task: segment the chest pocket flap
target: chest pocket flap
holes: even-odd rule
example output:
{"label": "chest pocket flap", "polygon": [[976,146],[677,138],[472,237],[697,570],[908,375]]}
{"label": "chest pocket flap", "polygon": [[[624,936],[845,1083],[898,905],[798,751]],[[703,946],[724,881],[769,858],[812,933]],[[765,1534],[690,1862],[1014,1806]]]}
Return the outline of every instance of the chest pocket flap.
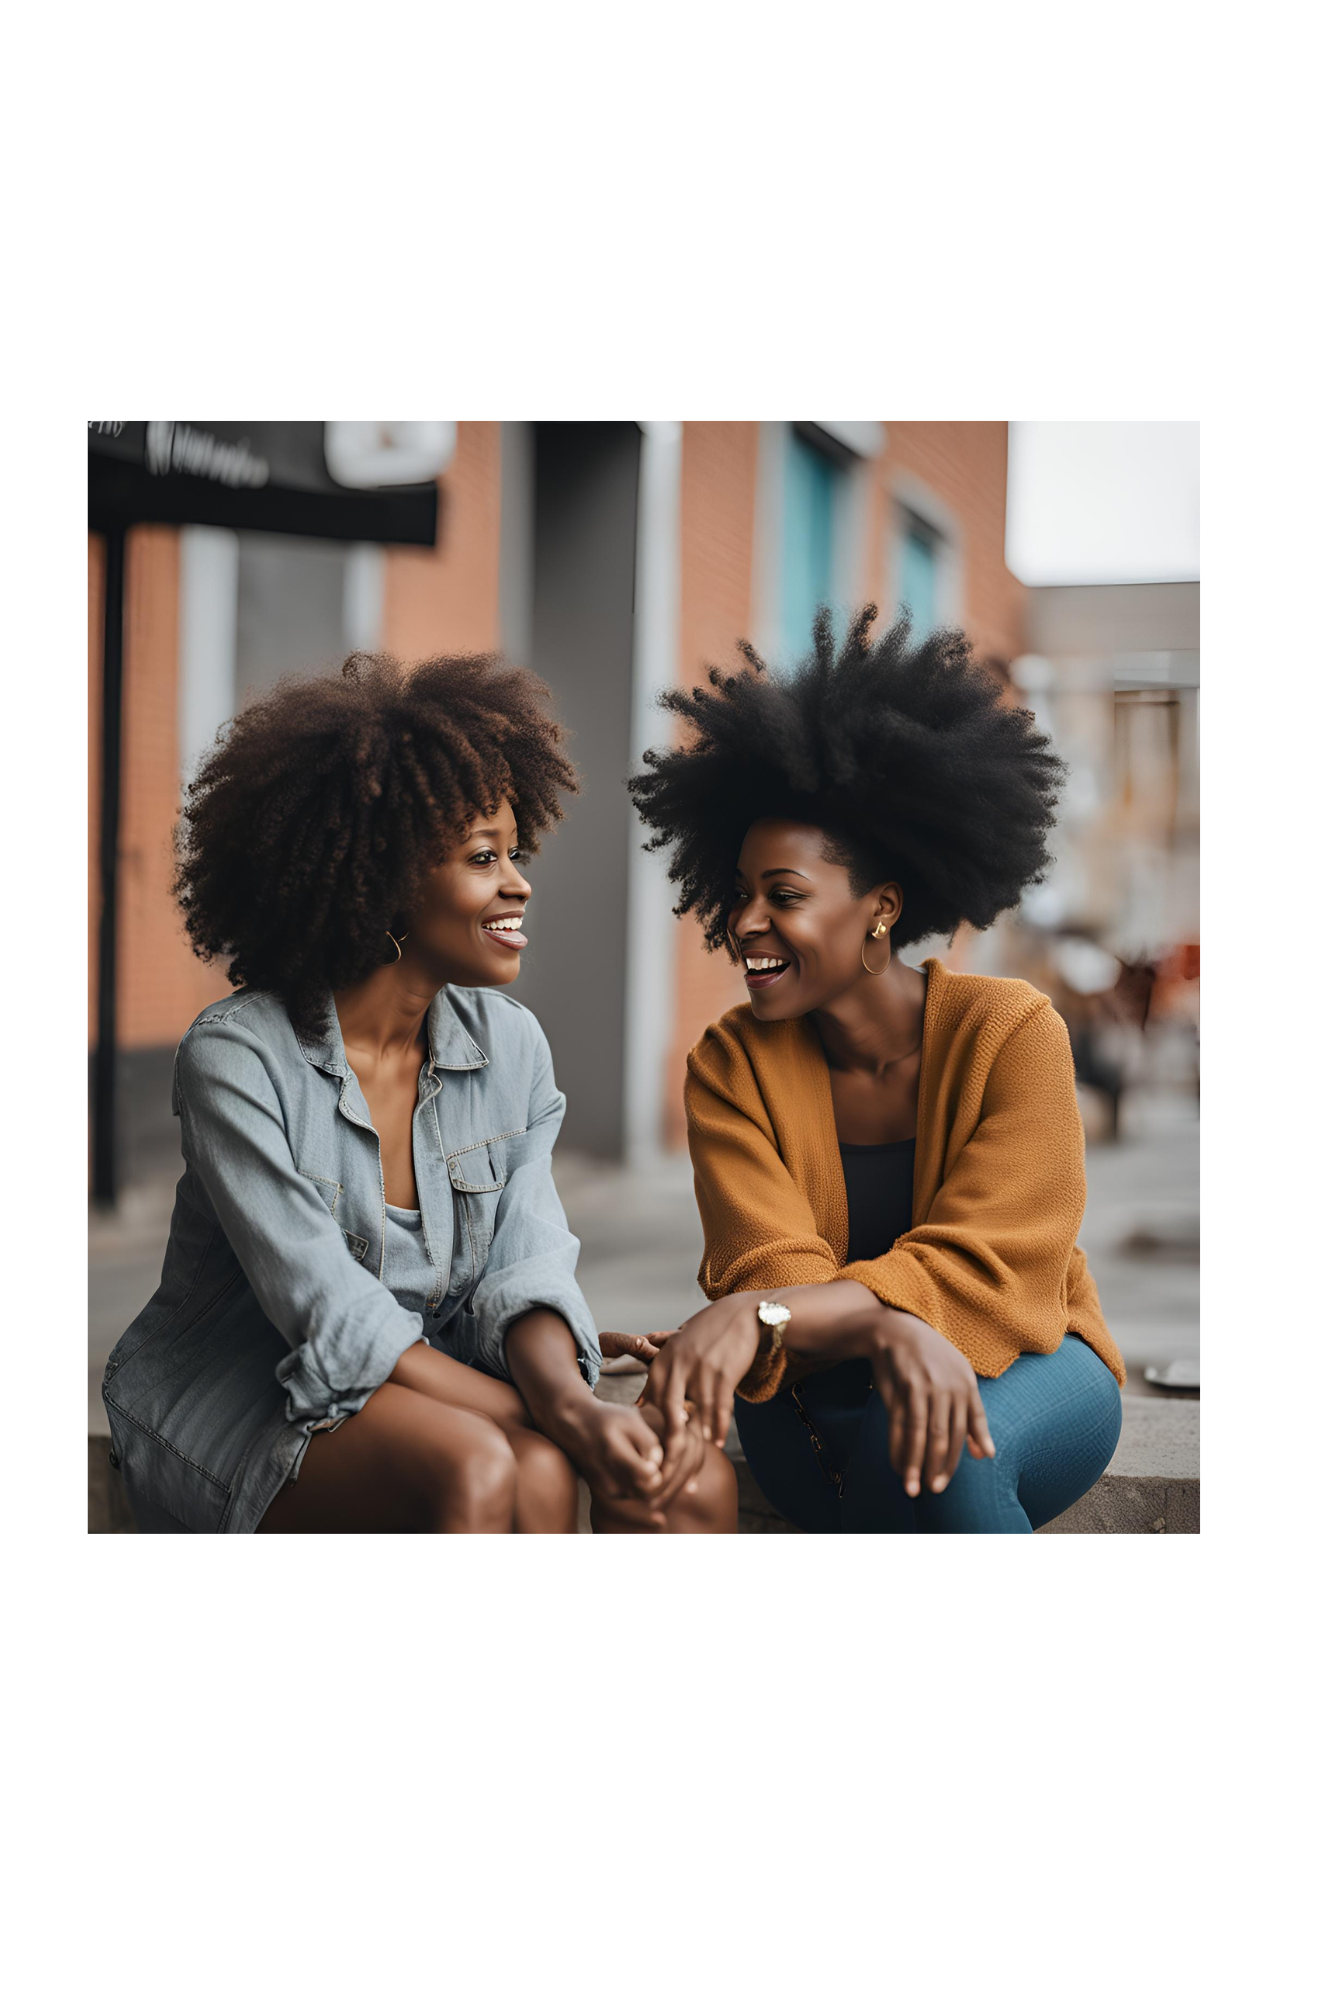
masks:
{"label": "chest pocket flap", "polygon": [[460,1194],[497,1194],[504,1188],[507,1176],[503,1161],[503,1141],[520,1135],[512,1131],[456,1150],[448,1155],[446,1163],[453,1189]]}
{"label": "chest pocket flap", "polygon": [[[331,1178],[300,1169],[303,1177],[312,1184],[337,1220],[339,1203],[343,1191],[341,1183]],[[369,1247],[367,1239],[344,1228],[343,1233],[349,1251],[355,1260],[363,1261]]]}

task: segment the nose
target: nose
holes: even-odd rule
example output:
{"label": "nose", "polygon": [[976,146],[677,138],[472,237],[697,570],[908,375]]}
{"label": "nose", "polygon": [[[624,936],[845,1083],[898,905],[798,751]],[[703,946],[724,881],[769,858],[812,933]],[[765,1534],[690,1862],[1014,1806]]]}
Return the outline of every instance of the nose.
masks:
{"label": "nose", "polygon": [[526,902],[532,894],[531,886],[518,870],[516,865],[510,860],[508,875],[503,886],[503,893],[514,895]]}
{"label": "nose", "polygon": [[768,917],[753,915],[755,898],[737,905],[733,914],[732,929],[739,940],[761,935],[769,928]]}

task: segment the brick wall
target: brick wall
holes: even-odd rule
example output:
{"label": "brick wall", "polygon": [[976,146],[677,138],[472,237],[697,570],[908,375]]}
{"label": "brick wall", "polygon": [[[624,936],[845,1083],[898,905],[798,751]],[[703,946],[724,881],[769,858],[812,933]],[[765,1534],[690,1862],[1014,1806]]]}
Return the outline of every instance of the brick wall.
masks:
{"label": "brick wall", "polygon": [[386,552],[384,647],[409,661],[441,652],[481,652],[499,645],[501,460],[500,423],[460,422],[454,457],[440,481],[440,525],[436,548],[429,550],[398,548]]}
{"label": "brick wall", "polygon": [[932,489],[951,511],[961,528],[964,572],[964,626],[980,655],[1008,662],[1023,649],[1023,588],[1005,567],[1004,550],[1007,470],[1007,423],[889,422],[886,449],[880,461],[875,497],[879,517],[872,527],[872,572],[869,587],[878,600],[883,590],[885,536],[888,530],[893,473],[900,470],[913,475]]}

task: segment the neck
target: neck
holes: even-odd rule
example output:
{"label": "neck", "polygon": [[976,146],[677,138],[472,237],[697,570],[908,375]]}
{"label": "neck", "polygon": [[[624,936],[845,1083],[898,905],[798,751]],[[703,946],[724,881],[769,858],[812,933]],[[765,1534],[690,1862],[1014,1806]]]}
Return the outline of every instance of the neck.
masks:
{"label": "neck", "polygon": [[860,1070],[879,1075],[916,1050],[921,1044],[927,981],[925,975],[892,958],[885,973],[875,978],[866,974],[828,1006],[815,1011],[811,1017],[831,1069]]}
{"label": "neck", "polygon": [[378,1059],[405,1058],[424,1045],[426,1015],[438,989],[406,960],[376,970],[363,980],[334,993],[334,1002],[345,1048],[357,1050]]}

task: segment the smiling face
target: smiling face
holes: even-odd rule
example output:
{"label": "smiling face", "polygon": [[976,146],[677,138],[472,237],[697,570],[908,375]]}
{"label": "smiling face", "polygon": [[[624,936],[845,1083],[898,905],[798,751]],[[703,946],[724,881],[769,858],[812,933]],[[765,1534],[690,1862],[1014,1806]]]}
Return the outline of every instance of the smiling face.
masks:
{"label": "smiling face", "polygon": [[728,920],[729,942],[744,966],[753,1012],[764,1020],[795,1018],[830,1004],[868,977],[861,954],[878,970],[888,954],[890,935],[870,942],[877,920],[891,928],[902,908],[901,894],[896,884],[880,885],[857,897],[846,867],[826,857],[827,837],[819,828],[787,820],[759,820],[749,828],[738,859],[736,901]]}
{"label": "smiling face", "polygon": [[518,852],[516,818],[507,800],[491,812],[477,817],[464,836],[426,877],[421,897],[410,917],[402,947],[404,960],[420,965],[436,986],[449,983],[470,987],[505,986],[517,978],[526,942],[521,923],[532,889],[517,867]]}

